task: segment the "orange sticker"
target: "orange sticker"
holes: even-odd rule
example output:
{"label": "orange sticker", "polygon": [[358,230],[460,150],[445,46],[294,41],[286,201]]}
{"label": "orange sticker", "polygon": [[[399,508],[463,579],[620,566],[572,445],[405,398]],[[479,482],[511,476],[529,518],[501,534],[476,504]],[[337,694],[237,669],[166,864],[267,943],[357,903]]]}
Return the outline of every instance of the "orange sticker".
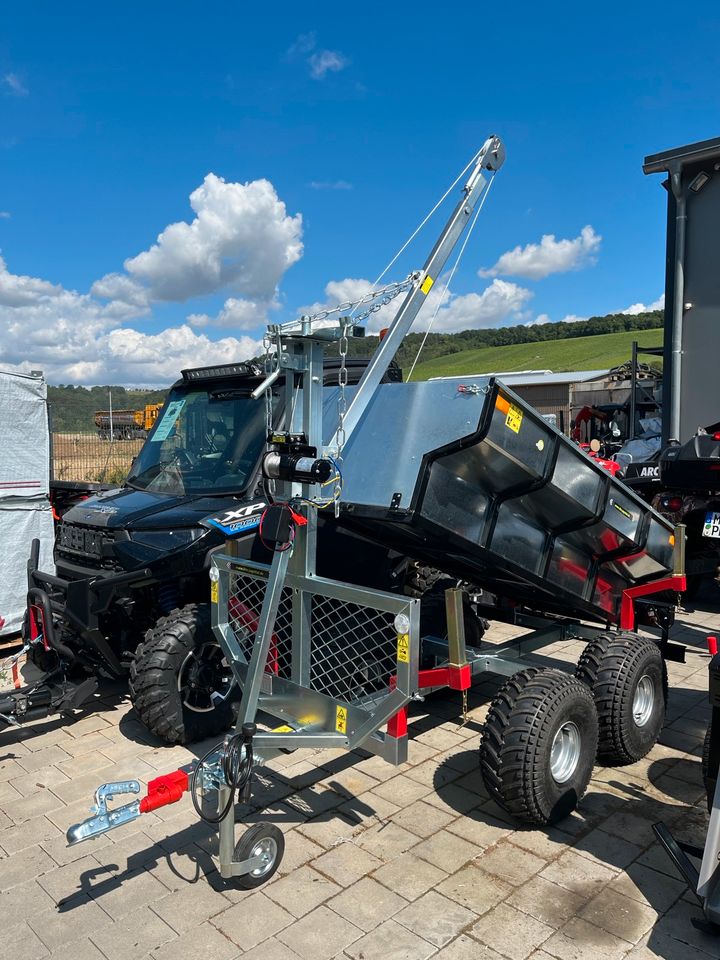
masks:
{"label": "orange sticker", "polygon": [[503,413],[508,414],[510,407],[510,402],[499,394],[497,395],[495,407]]}

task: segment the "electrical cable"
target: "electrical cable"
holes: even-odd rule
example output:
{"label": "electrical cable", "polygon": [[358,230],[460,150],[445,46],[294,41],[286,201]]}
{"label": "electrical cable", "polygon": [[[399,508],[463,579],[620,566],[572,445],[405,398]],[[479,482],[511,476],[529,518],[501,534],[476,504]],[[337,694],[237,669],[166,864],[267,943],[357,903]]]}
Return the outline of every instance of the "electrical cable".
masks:
{"label": "electrical cable", "polygon": [[[191,799],[195,810],[200,818],[212,825],[219,824],[229,813],[234,806],[237,792],[242,790],[248,783],[252,774],[254,758],[252,742],[244,742],[241,735],[235,735],[224,745],[220,742],[213,747],[200,759],[191,776],[190,787]],[[222,749],[221,769],[226,783],[230,790],[228,800],[223,809],[216,816],[205,813],[198,798],[197,781],[198,774],[211,755]]]}
{"label": "electrical cable", "polygon": [[490,179],[486,190],[479,203],[468,231],[446,282],[438,300],[436,307],[406,379],[408,383],[414,370],[447,293],[461,259],[475,227],[480,212],[489,194],[494,178],[494,174]]}

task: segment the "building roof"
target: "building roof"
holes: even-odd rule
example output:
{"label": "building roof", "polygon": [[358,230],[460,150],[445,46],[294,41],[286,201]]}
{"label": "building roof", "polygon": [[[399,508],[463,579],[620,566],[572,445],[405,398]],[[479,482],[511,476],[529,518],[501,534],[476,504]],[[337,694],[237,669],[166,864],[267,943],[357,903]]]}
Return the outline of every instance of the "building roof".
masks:
{"label": "building roof", "polygon": [[493,376],[509,386],[524,386],[554,384],[566,384],[584,382],[599,379],[608,375],[609,371],[606,369],[596,370],[574,371],[554,373],[549,370],[535,370],[508,372],[499,372],[430,378],[431,380],[466,381],[481,378],[486,379]]}
{"label": "building roof", "polygon": [[679,164],[681,166],[709,159],[720,158],[720,138],[715,138],[678,147],[646,157],[642,168],[645,174],[668,171],[671,165]]}

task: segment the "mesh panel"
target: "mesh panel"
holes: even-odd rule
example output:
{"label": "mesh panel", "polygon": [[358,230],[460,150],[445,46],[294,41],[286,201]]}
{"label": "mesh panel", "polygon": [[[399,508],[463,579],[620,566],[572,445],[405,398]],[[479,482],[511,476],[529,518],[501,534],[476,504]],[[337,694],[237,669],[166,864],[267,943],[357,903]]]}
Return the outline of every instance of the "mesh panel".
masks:
{"label": "mesh panel", "polygon": [[[351,703],[389,691],[391,678],[397,673],[397,636],[394,625],[394,614],[364,605],[323,595],[312,590],[311,602],[310,689],[339,701]],[[228,608],[228,622],[245,659],[250,659],[267,583],[266,579],[243,572],[231,571],[229,577]],[[292,613],[293,591],[287,586],[282,592],[269,655],[267,669],[284,679],[291,679],[292,651]],[[300,602],[300,593],[296,591],[295,601]]]}
{"label": "mesh panel", "polygon": [[[241,573],[231,572],[229,581],[228,602],[228,621],[243,654],[248,662],[250,659],[259,617],[262,607],[267,581]],[[290,588],[285,587],[282,592],[273,634],[273,639],[268,658],[268,670],[283,678],[291,679],[292,627],[292,597]]]}
{"label": "mesh panel", "polygon": [[314,595],[312,606],[312,642],[310,687],[337,700],[351,702],[388,689],[390,677],[396,674],[397,638],[393,623],[394,614],[334,598]]}

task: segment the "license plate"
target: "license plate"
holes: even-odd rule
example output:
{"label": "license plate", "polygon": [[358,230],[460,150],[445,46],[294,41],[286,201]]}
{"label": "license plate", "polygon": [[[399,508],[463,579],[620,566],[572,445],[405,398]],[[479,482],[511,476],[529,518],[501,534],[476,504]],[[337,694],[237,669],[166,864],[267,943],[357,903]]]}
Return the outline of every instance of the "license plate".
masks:
{"label": "license plate", "polygon": [[720,539],[720,512],[708,512],[706,516],[703,528],[702,535],[706,537],[716,538]]}

